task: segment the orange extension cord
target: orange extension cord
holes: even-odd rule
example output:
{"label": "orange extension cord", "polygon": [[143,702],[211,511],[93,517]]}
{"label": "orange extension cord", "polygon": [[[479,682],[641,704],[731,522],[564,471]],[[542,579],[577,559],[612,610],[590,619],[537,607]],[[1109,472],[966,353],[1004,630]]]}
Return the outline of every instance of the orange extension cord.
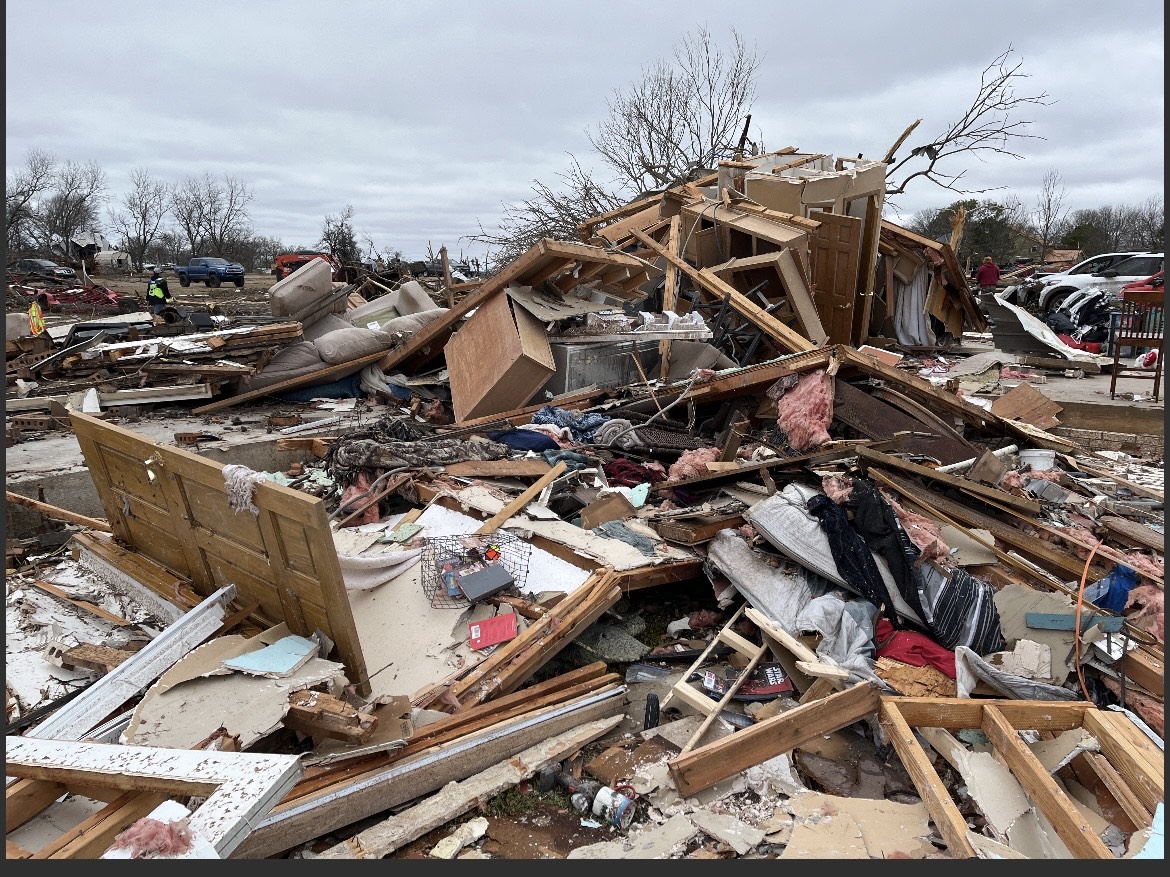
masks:
{"label": "orange extension cord", "polygon": [[1083,595],[1092,559],[1099,548],[1105,540],[1101,539],[1093,546],[1086,560],[1079,584],[1075,609],[1074,632],[1074,649],[1077,677],[1085,700],[1091,701],[1084,678],[1081,663],[1081,614],[1083,603]]}

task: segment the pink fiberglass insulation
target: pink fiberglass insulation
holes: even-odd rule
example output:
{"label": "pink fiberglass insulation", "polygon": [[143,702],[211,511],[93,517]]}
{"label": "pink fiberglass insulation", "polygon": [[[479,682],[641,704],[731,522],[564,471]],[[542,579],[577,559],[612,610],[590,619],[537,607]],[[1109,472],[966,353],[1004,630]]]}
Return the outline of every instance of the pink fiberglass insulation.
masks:
{"label": "pink fiberglass insulation", "polygon": [[1027,474],[1028,480],[1043,480],[1058,483],[1062,480],[1063,470],[1056,468],[1044,470],[1030,470]]}
{"label": "pink fiberglass insulation", "polygon": [[1009,491],[1014,490],[1022,490],[1026,483],[1025,476],[1018,471],[1013,470],[1006,473],[1000,481],[999,486],[1004,489]]}
{"label": "pink fiberglass insulation", "polygon": [[[1126,602],[1127,620],[1139,628],[1148,632],[1164,645],[1164,593],[1153,585],[1140,585],[1130,591]],[[1136,607],[1137,611],[1131,613],[1128,611]]]}
{"label": "pink fiberglass insulation", "polygon": [[118,835],[113,844],[113,848],[130,850],[132,859],[149,857],[153,854],[164,855],[176,855],[187,851],[192,847],[193,836],[185,821],[165,822],[144,816]]}
{"label": "pink fiberglass insulation", "polygon": [[[370,484],[365,472],[359,472],[354,483],[345,490],[342,496],[339,508],[350,508],[341,514],[342,519],[357,509],[361,508],[370,502],[371,497],[366,495],[370,489]],[[375,502],[370,506],[345,523],[347,527],[354,527],[370,523],[375,523],[380,519],[379,502]]]}
{"label": "pink fiberglass insulation", "polygon": [[888,502],[911,541],[920,551],[924,559],[949,562],[950,550],[941,536],[939,525],[923,516],[905,509],[892,497],[882,490],[882,495]]}
{"label": "pink fiberglass insulation", "polygon": [[1139,576],[1154,577],[1160,579],[1164,578],[1164,560],[1136,551],[1125,553],[1126,564],[1138,572]]}
{"label": "pink fiberglass insulation", "polygon": [[708,474],[706,463],[717,461],[721,453],[719,448],[700,448],[686,451],[669,467],[667,481],[675,481]]}
{"label": "pink fiberglass insulation", "polygon": [[830,440],[828,428],[832,420],[833,408],[833,379],[823,368],[799,377],[794,387],[786,391],[776,404],[778,426],[787,436],[789,445],[799,453],[821,445]]}
{"label": "pink fiberglass insulation", "polygon": [[[1127,687],[1124,694],[1124,702],[1127,708],[1132,710],[1156,733],[1161,737],[1165,737],[1164,726],[1165,709],[1162,701],[1135,689],[1132,685]],[[1122,688],[1121,683],[1104,674],[1100,674],[1099,678],[1107,688],[1120,698],[1122,694]]]}
{"label": "pink fiberglass insulation", "polygon": [[822,490],[833,502],[839,505],[845,502],[850,498],[853,486],[852,479],[844,476],[834,475],[827,475],[822,478]]}

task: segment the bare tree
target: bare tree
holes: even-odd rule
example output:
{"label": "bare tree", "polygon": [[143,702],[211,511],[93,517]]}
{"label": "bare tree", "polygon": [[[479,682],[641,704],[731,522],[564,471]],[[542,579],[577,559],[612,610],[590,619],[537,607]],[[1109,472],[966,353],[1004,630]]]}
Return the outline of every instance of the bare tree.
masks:
{"label": "bare tree", "polygon": [[205,185],[214,185],[210,175],[205,175],[203,179],[196,177],[187,177],[171,191],[171,213],[177,224],[177,232],[182,235],[186,247],[194,257],[204,252],[206,203],[204,192]]}
{"label": "bare tree", "polygon": [[354,211],[352,205],[348,205],[338,214],[325,216],[323,223],[321,236],[318,245],[326,248],[343,265],[357,265],[360,261],[360,254],[352,222]]}
{"label": "bare tree", "polygon": [[211,255],[226,256],[252,236],[247,207],[253,197],[251,190],[243,181],[225,174],[221,183],[205,172],[203,176],[186,178],[171,194],[171,212],[185,237],[193,254],[207,253]]}
{"label": "bare tree", "polygon": [[1134,242],[1136,246],[1153,251],[1163,249],[1165,238],[1165,222],[1164,201],[1161,196],[1151,196],[1136,209],[1134,236]]}
{"label": "bare tree", "polygon": [[146,168],[139,167],[132,170],[129,174],[131,189],[122,196],[121,209],[110,211],[110,223],[115,232],[122,236],[126,250],[131,256],[134,265],[140,267],[145,263],[147,252],[154,242],[168,211],[170,196],[170,188],[164,181],[153,178]]}
{"label": "bare tree", "polygon": [[1064,233],[1067,223],[1068,210],[1065,206],[1066,189],[1061,183],[1061,175],[1056,169],[1050,169],[1044,176],[1034,207],[1028,217],[1028,225],[1040,244],[1040,261],[1042,265],[1048,255],[1050,246],[1056,242]]}
{"label": "bare tree", "polygon": [[886,194],[892,196],[904,193],[911,180],[922,178],[958,193],[984,193],[1000,187],[981,189],[967,189],[960,186],[966,171],[947,172],[942,166],[959,156],[981,160],[988,152],[1019,159],[1023,157],[1013,150],[1017,140],[1044,138],[1026,132],[1032,121],[1013,118],[1015,114],[1029,106],[1044,106],[1052,104],[1045,91],[1035,95],[1019,95],[1015,89],[1019,81],[1029,77],[1021,71],[1022,61],[1009,60],[1014,50],[1009,44],[1008,49],[995,58],[982,72],[980,86],[971,104],[957,120],[948,124],[940,134],[929,141],[911,148],[906,156],[898,160],[895,154],[908,139],[921,120],[912,124],[886,154],[884,160],[888,165]]}
{"label": "bare tree", "polygon": [[98,210],[106,195],[106,176],[104,170],[94,161],[83,163],[69,161],[58,166],[53,174],[51,193],[40,211],[39,222],[43,230],[46,249],[56,245],[64,256],[72,257],[71,245],[74,238],[80,231],[93,228],[97,224]]}
{"label": "bare tree", "polygon": [[10,256],[35,250],[39,246],[38,237],[40,199],[51,186],[56,168],[56,159],[50,152],[34,148],[29,150],[24,167],[8,172],[6,176],[6,238],[7,250]]}
{"label": "bare tree", "polygon": [[497,232],[487,232],[480,222],[480,232],[467,238],[498,250],[488,258],[490,266],[508,262],[541,238],[576,239],[576,227],[591,216],[622,206],[640,195],[679,183],[713,168],[720,159],[734,156],[740,143],[740,128],[751,109],[760,59],[732,27],[732,44],[728,51],[717,45],[704,26],[677,43],[671,60],[661,60],[644,69],[639,80],[627,88],[615,90],[607,103],[608,117],[586,135],[602,163],[614,174],[611,182],[602,182],[572,154],[569,168],[552,184],[533,179],[531,196],[517,203],[506,204]]}

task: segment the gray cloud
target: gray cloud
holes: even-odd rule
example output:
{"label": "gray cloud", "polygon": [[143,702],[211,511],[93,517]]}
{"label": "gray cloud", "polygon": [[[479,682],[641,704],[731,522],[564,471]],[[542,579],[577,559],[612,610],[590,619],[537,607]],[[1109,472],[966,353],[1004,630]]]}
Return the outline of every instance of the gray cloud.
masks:
{"label": "gray cloud", "polygon": [[[730,21],[763,57],[751,132],[770,148],[785,146],[878,158],[910,122],[921,117],[920,134],[936,134],[969,105],[983,68],[1011,45],[1026,74],[1019,93],[1047,92],[1052,105],[1027,110],[1035,139],[1017,145],[1024,158],[964,162],[966,186],[1033,200],[1048,169],[1061,171],[1071,208],[1140,202],[1162,193],[1164,182],[1163,7],[1153,0],[1115,3],[987,0],[976,7],[900,0],[879,4],[840,2],[827,7],[762,4],[734,15],[696,0],[626,2],[352,2],[333,4],[295,0],[269,3],[210,0],[186,4],[115,0],[98,5],[78,0],[13,0],[6,4],[6,160],[11,170],[36,146],[67,160],[100,162],[116,197],[138,165],[171,182],[206,172],[247,180],[256,195],[250,210],[256,230],[294,245],[315,242],[324,216],[352,203],[358,231],[413,258],[445,243],[453,253],[481,254],[465,237],[498,222],[502,204],[527,197],[533,178],[552,183],[574,154],[588,166],[593,162],[585,130],[605,117],[607,99],[702,23],[723,43]],[[896,201],[901,216],[954,201],[955,195],[923,182]]]}

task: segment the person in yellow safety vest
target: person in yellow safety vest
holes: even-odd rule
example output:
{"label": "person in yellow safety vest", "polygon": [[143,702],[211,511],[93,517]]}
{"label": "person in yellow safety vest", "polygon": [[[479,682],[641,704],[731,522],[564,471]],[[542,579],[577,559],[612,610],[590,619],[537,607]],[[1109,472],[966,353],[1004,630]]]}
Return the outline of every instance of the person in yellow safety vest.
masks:
{"label": "person in yellow safety vest", "polygon": [[159,272],[156,268],[151,275],[147,290],[147,298],[151,309],[151,313],[155,315],[161,313],[173,298],[168,288],[167,281],[159,276]]}
{"label": "person in yellow safety vest", "polygon": [[30,335],[37,336],[44,332],[46,328],[42,310],[40,306],[37,302],[33,302],[30,306],[28,311],[30,331]]}

